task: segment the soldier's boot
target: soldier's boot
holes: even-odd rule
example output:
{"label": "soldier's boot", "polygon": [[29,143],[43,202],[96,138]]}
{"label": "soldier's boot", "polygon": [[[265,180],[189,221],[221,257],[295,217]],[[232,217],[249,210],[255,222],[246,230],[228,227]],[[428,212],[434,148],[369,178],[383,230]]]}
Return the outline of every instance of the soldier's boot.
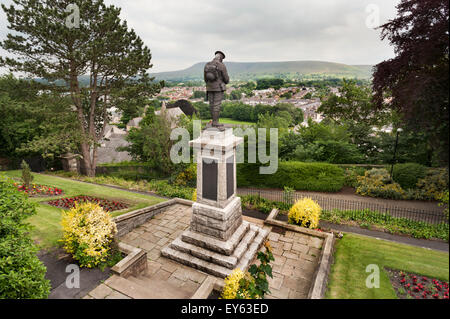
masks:
{"label": "soldier's boot", "polygon": [[215,123],[213,123],[213,126],[218,128],[222,130],[224,126],[224,125],[219,123],[220,110],[220,106],[219,108],[215,110],[214,114],[214,118],[216,119]]}

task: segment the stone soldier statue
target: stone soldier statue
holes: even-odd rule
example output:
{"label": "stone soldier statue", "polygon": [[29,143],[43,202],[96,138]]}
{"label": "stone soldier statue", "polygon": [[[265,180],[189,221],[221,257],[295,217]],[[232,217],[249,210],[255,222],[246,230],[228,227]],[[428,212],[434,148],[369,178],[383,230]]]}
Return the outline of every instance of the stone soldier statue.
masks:
{"label": "stone soldier statue", "polygon": [[229,82],[229,78],[226,67],[222,62],[225,57],[224,53],[220,51],[216,51],[214,59],[206,64],[204,70],[204,79],[206,83],[207,99],[209,101],[212,120],[212,126],[220,128],[222,125],[219,124],[219,116],[221,107],[221,103],[224,97],[224,93],[226,90],[226,86]]}

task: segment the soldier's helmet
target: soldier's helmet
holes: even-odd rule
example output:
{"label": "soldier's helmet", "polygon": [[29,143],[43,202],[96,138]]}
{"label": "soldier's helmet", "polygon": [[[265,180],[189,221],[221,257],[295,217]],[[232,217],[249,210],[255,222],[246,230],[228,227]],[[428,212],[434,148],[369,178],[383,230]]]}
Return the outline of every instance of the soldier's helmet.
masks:
{"label": "soldier's helmet", "polygon": [[225,54],[221,51],[216,51],[214,55],[220,54],[224,57],[222,58],[225,59]]}

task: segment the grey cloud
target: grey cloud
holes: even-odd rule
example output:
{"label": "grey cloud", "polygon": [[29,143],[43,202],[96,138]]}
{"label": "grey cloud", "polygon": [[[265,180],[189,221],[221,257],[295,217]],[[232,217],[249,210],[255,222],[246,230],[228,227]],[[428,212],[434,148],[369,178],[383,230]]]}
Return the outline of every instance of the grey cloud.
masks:
{"label": "grey cloud", "polygon": [[[368,14],[364,11],[370,2],[379,6],[381,23],[395,16],[395,6],[398,1],[374,0],[178,0],[105,0],[106,3],[117,5],[122,8],[122,16],[144,41],[152,51],[154,67],[151,72],[175,70],[188,67],[194,63],[211,59],[214,50],[220,49],[227,53],[227,61],[275,61],[298,60],[321,60],[353,64],[374,64],[393,56],[393,48],[379,40],[379,31],[368,29],[364,23]],[[0,26],[0,37],[4,38],[6,31]],[[9,0],[1,0],[3,4]]]}

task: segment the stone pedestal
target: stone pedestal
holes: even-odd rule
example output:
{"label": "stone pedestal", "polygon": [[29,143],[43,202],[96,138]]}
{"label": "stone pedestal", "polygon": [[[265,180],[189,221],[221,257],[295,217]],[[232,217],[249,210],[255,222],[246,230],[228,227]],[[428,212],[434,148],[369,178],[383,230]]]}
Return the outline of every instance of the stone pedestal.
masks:
{"label": "stone pedestal", "polygon": [[236,195],[236,146],[243,142],[243,138],[234,136],[231,129],[224,130],[206,129],[199,138],[190,142],[194,149],[197,165],[197,202],[192,205],[192,216],[190,228],[182,234],[170,244],[162,249],[162,255],[169,258],[219,277],[225,277],[235,268],[246,269],[268,234],[266,230],[242,220],[241,200]]}

